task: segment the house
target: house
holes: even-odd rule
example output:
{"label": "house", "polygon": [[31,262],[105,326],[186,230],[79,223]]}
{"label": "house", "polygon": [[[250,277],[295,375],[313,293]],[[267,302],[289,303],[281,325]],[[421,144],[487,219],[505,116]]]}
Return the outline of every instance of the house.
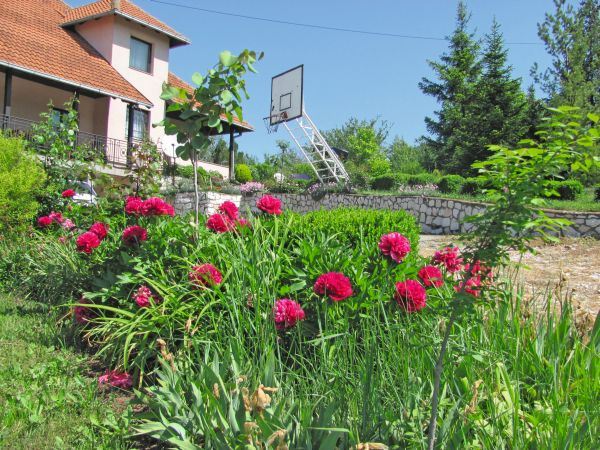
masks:
{"label": "house", "polygon": [[[61,106],[73,96],[79,99],[79,141],[87,143],[100,151],[112,174],[121,175],[127,167],[129,150],[143,138],[148,138],[157,144],[171,164],[176,161],[174,151],[177,144],[175,137],[165,135],[163,127],[151,127],[166,115],[166,102],[160,98],[163,82],[167,81],[187,89],[193,89],[169,70],[170,51],[178,47],[191,44],[188,38],[152,16],[128,0],[100,0],[73,9],[62,0],[0,0],[0,127],[27,132],[52,100],[57,117],[63,113]],[[253,130],[249,124],[237,121],[230,127],[226,125],[225,130],[233,144],[234,135]],[[229,172],[228,167],[207,163],[201,163],[206,170],[216,170],[227,176]]]}

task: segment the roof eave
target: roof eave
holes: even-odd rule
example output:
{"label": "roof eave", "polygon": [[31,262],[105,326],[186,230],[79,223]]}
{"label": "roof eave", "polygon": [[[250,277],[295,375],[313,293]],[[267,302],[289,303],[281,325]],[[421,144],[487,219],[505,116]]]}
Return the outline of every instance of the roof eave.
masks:
{"label": "roof eave", "polygon": [[70,27],[89,21],[112,15],[116,15],[154,30],[163,34],[170,38],[170,47],[182,46],[191,44],[191,40],[183,35],[169,32],[157,26],[125,13],[122,11],[117,9],[113,9],[108,11],[84,17],[79,19],[63,22],[61,26],[66,27]]}
{"label": "roof eave", "polygon": [[9,61],[0,60],[0,67],[4,67],[15,70],[24,72],[28,74],[38,76],[50,80],[62,83],[78,88],[97,93],[101,95],[120,99],[129,103],[134,103],[151,109],[154,105],[150,102],[146,103],[146,102],[135,99],[89,85],[60,77],[23,66],[8,62]]}

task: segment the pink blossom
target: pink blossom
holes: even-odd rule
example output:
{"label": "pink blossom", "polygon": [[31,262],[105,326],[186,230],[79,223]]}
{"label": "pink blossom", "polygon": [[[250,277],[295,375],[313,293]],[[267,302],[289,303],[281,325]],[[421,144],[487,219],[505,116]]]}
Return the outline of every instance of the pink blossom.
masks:
{"label": "pink blossom", "polygon": [[460,251],[458,247],[447,247],[442,250],[436,251],[433,257],[433,261],[435,264],[444,266],[449,273],[454,273],[461,270],[463,260],[460,256]]}
{"label": "pink blossom", "polygon": [[440,287],[443,285],[443,276],[441,272],[436,266],[426,265],[419,270],[418,276],[426,287],[433,287],[431,286]]}
{"label": "pink blossom", "polygon": [[403,282],[396,283],[396,292],[394,297],[400,307],[402,307],[407,312],[411,313],[419,311],[426,306],[426,290],[418,281],[410,279]]}
{"label": "pink blossom", "polygon": [[98,378],[99,385],[107,385],[118,388],[126,389],[131,388],[132,384],[132,377],[128,373],[115,370],[109,370],[103,375]]}
{"label": "pink blossom", "polygon": [[229,220],[234,221],[238,219],[238,215],[239,211],[238,207],[233,202],[229,201],[225,201],[220,205],[218,209],[220,213],[224,214]]}
{"label": "pink blossom", "polygon": [[332,301],[341,301],[353,295],[350,279],[342,273],[336,272],[330,272],[319,276],[314,285],[314,292],[319,295],[327,295]]}
{"label": "pink blossom", "polygon": [[273,308],[273,313],[275,325],[277,329],[281,329],[290,328],[296,325],[297,322],[305,319],[305,313],[299,303],[293,300],[285,298],[287,299],[283,299],[277,300]]}
{"label": "pink blossom", "polygon": [[221,273],[216,267],[209,263],[206,263],[201,265],[196,265],[192,267],[192,270],[189,274],[189,279],[191,283],[197,287],[209,287],[216,286],[222,283],[223,278]]}
{"label": "pink blossom", "polygon": [[405,236],[397,232],[391,232],[393,233],[386,234],[382,236],[378,245],[382,253],[398,263],[402,262],[411,249],[410,242]]}
{"label": "pink blossom", "polygon": [[151,300],[156,300],[156,296],[152,292],[147,286],[141,286],[137,291],[135,295],[134,294],[134,299],[137,305],[141,308],[145,308],[151,306]]}

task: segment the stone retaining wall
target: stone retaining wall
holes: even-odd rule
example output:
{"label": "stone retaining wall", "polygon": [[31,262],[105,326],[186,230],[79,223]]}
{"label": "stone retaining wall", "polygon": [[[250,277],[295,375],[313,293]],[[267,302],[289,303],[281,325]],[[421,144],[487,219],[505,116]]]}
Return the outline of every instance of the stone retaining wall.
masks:
{"label": "stone retaining wall", "polygon": [[[335,194],[326,194],[321,200],[316,200],[307,194],[273,194],[282,200],[284,208],[299,213],[305,213],[322,209],[328,210],[339,207],[355,207],[369,209],[405,210],[417,218],[424,234],[454,234],[469,230],[470,224],[461,222],[465,217],[482,211],[486,207],[483,203],[419,196],[382,196]],[[547,214],[552,217],[564,218],[574,223],[563,231],[564,235],[575,237],[590,236],[600,239],[600,213],[594,213],[548,210]],[[212,214],[221,203],[227,200],[232,201],[242,209],[257,212],[255,205],[260,195],[245,196],[224,194],[209,192],[201,192],[200,209],[203,214]],[[193,194],[177,194],[174,204],[177,213],[182,214],[193,210]]]}

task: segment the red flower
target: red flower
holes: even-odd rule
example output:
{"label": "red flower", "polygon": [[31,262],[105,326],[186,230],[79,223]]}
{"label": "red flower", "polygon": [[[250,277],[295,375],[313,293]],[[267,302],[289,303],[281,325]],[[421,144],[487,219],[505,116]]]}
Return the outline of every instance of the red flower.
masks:
{"label": "red flower", "polygon": [[221,273],[216,267],[208,263],[200,265],[196,265],[192,267],[192,270],[189,274],[189,279],[191,283],[198,287],[212,287],[221,284],[223,278]]}
{"label": "red flower", "polygon": [[122,237],[123,242],[127,245],[133,245],[141,243],[143,241],[147,240],[147,233],[146,229],[142,228],[143,227],[136,225],[127,227],[123,232]]}
{"label": "red flower", "polygon": [[402,307],[407,312],[411,313],[419,311],[426,306],[426,290],[418,281],[409,279],[403,282],[396,283],[396,292],[394,297],[400,307]]}
{"label": "red flower", "polygon": [[458,247],[447,247],[440,251],[436,251],[433,258],[433,262],[438,265],[443,265],[449,273],[453,273],[459,271],[461,267],[463,260],[460,256],[460,251]]}
{"label": "red flower", "polygon": [[157,197],[152,197],[142,202],[141,210],[141,214],[145,216],[161,216],[165,215],[174,216],[175,212],[173,206],[169,204],[162,199]]}
{"label": "red flower", "polygon": [[382,253],[398,263],[402,262],[402,261],[411,250],[410,241],[400,233],[394,232],[382,236],[378,245]]}
{"label": "red flower", "polygon": [[79,301],[79,305],[78,305],[73,308],[73,312],[76,322],[83,325],[89,322],[89,321],[93,316],[93,312],[87,307],[82,304],[90,304],[90,301],[82,297]]}
{"label": "red flower", "polygon": [[108,371],[103,375],[98,378],[99,385],[108,385],[119,388],[127,389],[132,386],[132,376],[126,373],[115,370],[111,370],[113,371]]}
{"label": "red flower", "polygon": [[241,218],[241,217],[236,220],[236,224],[238,228],[251,228],[251,222],[244,218]]}
{"label": "red flower", "polygon": [[141,215],[142,206],[144,202],[141,198],[137,197],[129,196],[131,197],[127,197],[125,204],[125,210],[126,214],[138,216]]}
{"label": "red flower", "polygon": [[278,215],[282,214],[281,205],[281,200],[278,199],[269,195],[264,195],[258,200],[256,204],[257,208],[266,213],[274,215]]}
{"label": "red flower", "polygon": [[105,224],[101,222],[96,222],[87,230],[96,234],[100,240],[102,240],[107,236],[108,230],[108,225]]}
{"label": "red flower", "polygon": [[467,280],[465,284],[462,282],[455,286],[454,288],[456,292],[460,292],[464,287],[464,292],[478,298],[479,294],[480,296],[481,280],[479,277],[472,277]]}
{"label": "red flower", "polygon": [[48,216],[42,216],[37,219],[37,221],[38,225],[42,228],[46,228],[53,224],[53,220]]}
{"label": "red flower", "polygon": [[141,308],[145,308],[151,305],[150,301],[152,300],[156,301],[157,298],[147,286],[141,286],[137,291],[134,297],[136,304]]}
{"label": "red flower", "polygon": [[64,191],[63,190],[62,194],[61,194],[63,198],[71,198],[75,196],[76,194],[76,192],[72,189],[68,189]]}
{"label": "red flower", "polygon": [[82,234],[77,238],[76,243],[77,247],[77,251],[82,252],[87,254],[91,254],[93,249],[99,246],[101,242],[96,234],[88,231]]}
{"label": "red flower", "polygon": [[493,279],[493,275],[491,267],[486,266],[483,262],[478,260],[473,263],[472,268],[470,264],[465,264],[464,270],[474,277],[479,278],[483,280],[492,281]]}
{"label": "red flower", "polygon": [[239,210],[237,206],[233,202],[229,201],[226,201],[220,205],[218,209],[220,213],[224,214],[229,220],[234,221],[238,219],[238,214]]}
{"label": "red flower", "polygon": [[215,213],[208,218],[206,222],[206,227],[211,230],[218,233],[224,233],[230,231],[235,227],[234,223],[225,216],[221,214]]}
{"label": "red flower", "polygon": [[76,226],[74,222],[73,222],[69,219],[64,219],[61,225],[64,229],[68,230],[70,231],[77,227]]}
{"label": "red flower", "polygon": [[294,327],[297,322],[305,319],[305,313],[299,303],[290,299],[280,299],[275,302],[273,309],[273,313],[275,325],[278,330]]}
{"label": "red flower", "polygon": [[433,287],[431,286],[440,287],[443,285],[443,277],[441,272],[436,266],[427,265],[419,269],[418,276],[426,287]]}
{"label": "red flower", "polygon": [[314,292],[319,295],[327,295],[332,301],[340,301],[352,296],[353,292],[350,280],[343,273],[333,272],[329,272],[318,277],[314,286]]}

